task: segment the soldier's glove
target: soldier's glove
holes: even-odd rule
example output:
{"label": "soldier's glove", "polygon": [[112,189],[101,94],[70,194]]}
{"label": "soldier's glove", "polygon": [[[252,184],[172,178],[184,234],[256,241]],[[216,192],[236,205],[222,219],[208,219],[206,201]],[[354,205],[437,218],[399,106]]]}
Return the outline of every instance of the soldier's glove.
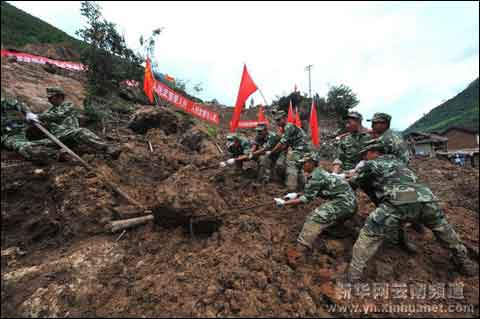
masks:
{"label": "soldier's glove", "polygon": [[277,207],[284,207],[285,205],[285,203],[286,201],[280,198],[274,198],[275,204],[276,202]]}
{"label": "soldier's glove", "polygon": [[222,162],[219,163],[219,166],[222,168],[226,167],[228,165],[226,163],[222,161]]}
{"label": "soldier's glove", "polygon": [[27,112],[25,116],[26,120],[29,122],[33,122],[40,123],[38,116],[38,115],[31,112]]}
{"label": "soldier's glove", "polygon": [[225,164],[232,165],[235,163],[235,159],[233,158],[229,159],[225,162],[227,163]]}
{"label": "soldier's glove", "polygon": [[284,200],[293,200],[298,198],[298,193],[288,193],[288,194],[284,196]]}
{"label": "soldier's glove", "polygon": [[248,159],[251,160],[255,157],[254,156],[253,153],[249,153]]}

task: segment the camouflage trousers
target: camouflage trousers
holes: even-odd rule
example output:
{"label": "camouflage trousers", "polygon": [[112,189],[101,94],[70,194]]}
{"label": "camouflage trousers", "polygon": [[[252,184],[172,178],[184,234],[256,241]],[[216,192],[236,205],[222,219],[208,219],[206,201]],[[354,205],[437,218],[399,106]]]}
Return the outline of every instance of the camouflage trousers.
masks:
{"label": "camouflage trousers", "polygon": [[282,153],[273,157],[265,155],[261,156],[258,160],[259,165],[258,176],[259,179],[265,182],[269,182],[271,180],[275,177],[279,177],[280,180],[285,174],[286,164],[286,157],[285,153]]}
{"label": "camouflage trousers", "polygon": [[304,183],[304,177],[302,171],[302,166],[298,161],[303,157],[304,153],[297,151],[288,151],[286,158],[286,185],[289,192],[295,192],[302,188]]}
{"label": "camouflage trousers", "polygon": [[[33,141],[28,140],[24,130],[15,134],[9,135],[4,138],[2,136],[2,145],[11,150],[16,151],[26,158],[32,160],[35,156],[39,148],[49,156],[53,158],[57,153],[58,147],[54,142],[47,138]],[[95,150],[106,150],[108,145],[90,130],[83,128],[78,128],[65,131],[55,134],[56,137],[62,142],[68,146],[85,145],[92,147]]]}
{"label": "camouflage trousers", "polygon": [[437,239],[443,247],[449,250],[455,255],[465,256],[467,252],[466,248],[462,243],[458,235],[453,228],[448,222],[443,212],[437,203],[433,202],[430,203],[420,202],[416,203],[394,206],[388,203],[381,203],[377,209],[369,215],[365,223],[353,248],[352,258],[350,268],[358,273],[362,273],[366,267],[369,260],[375,255],[382,243],[386,240],[395,241],[404,223],[409,222],[420,223],[431,229]]}
{"label": "camouflage trousers", "polygon": [[310,214],[306,219],[301,232],[297,238],[297,242],[307,247],[311,248],[316,238],[327,228],[331,226],[344,221],[352,217],[357,212],[357,203],[355,194],[352,190],[351,192],[340,196],[333,200],[322,205],[314,210]]}

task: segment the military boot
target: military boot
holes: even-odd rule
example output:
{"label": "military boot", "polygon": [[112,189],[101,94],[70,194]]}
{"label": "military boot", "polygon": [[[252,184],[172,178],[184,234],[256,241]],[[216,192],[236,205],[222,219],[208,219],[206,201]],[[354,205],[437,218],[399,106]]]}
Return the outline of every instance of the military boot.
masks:
{"label": "military boot", "polygon": [[463,275],[468,277],[472,277],[476,275],[477,272],[476,267],[474,263],[468,256],[466,249],[465,248],[463,249],[459,249],[453,252],[452,255],[452,259],[453,263],[458,271]]}
{"label": "military boot", "polygon": [[415,255],[418,253],[418,249],[416,245],[409,239],[404,229],[401,233],[399,242],[399,246],[404,250],[410,255]]}

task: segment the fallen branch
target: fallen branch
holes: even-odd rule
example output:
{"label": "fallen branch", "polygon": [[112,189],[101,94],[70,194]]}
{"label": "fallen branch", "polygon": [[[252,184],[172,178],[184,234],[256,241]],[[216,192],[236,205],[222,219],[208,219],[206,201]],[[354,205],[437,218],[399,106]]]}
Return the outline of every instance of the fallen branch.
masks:
{"label": "fallen branch", "polygon": [[112,233],[122,230],[145,224],[154,219],[154,218],[153,214],[151,214],[146,216],[123,220],[115,221],[111,222],[109,226],[110,229]]}

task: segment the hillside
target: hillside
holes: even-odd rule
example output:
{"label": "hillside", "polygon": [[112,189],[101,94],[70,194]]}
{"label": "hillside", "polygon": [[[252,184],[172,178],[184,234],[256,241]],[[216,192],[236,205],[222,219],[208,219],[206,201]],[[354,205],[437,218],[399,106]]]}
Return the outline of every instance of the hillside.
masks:
{"label": "hillside", "polygon": [[[54,52],[45,52],[53,58],[59,58],[79,60],[79,53],[83,45],[81,41],[74,38],[57,28],[19,9],[4,1],[1,1],[1,41],[2,47],[15,48],[23,48],[26,52],[31,47],[37,45],[47,46],[60,43],[63,51],[72,51],[77,54],[69,54]],[[44,55],[36,49],[37,53]]]}
{"label": "hillside", "polygon": [[478,131],[479,127],[479,80],[478,78],[467,87],[467,88],[451,99],[443,103],[435,108],[404,131],[406,133],[413,131],[438,132],[442,132],[453,126],[465,128]]}

